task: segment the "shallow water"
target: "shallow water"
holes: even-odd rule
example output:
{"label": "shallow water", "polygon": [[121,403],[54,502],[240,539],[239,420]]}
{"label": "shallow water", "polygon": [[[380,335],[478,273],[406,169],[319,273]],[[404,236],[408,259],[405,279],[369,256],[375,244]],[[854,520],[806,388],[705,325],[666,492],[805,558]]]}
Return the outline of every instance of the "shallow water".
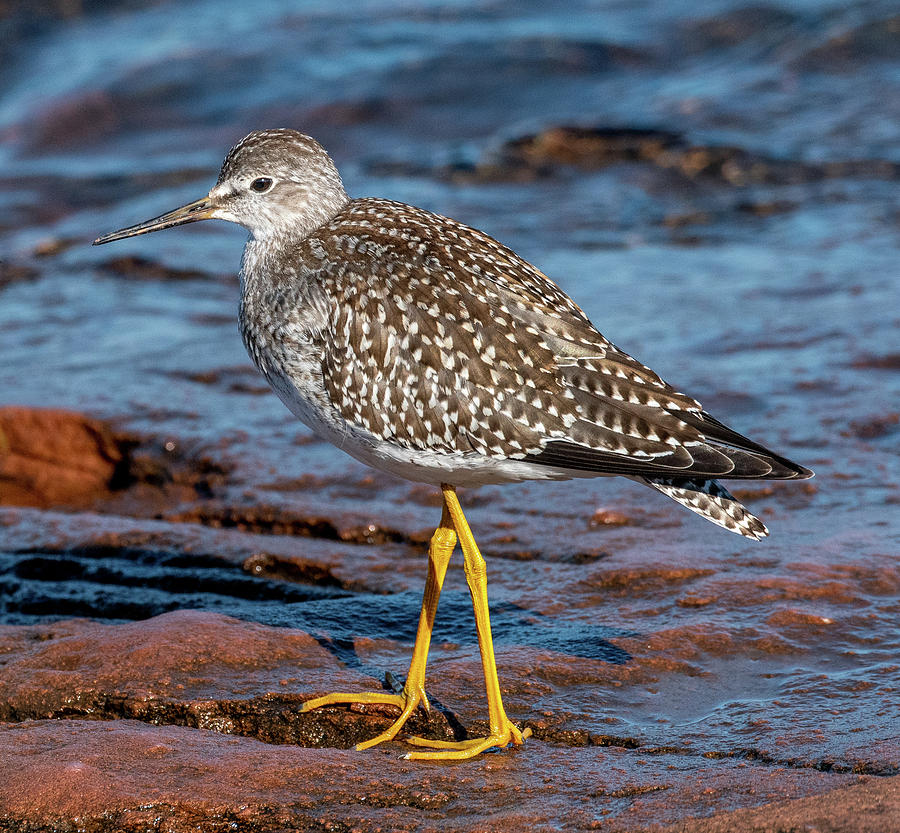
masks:
{"label": "shallow water", "polygon": [[[900,130],[900,64],[887,60],[897,37],[891,4],[790,3],[759,9],[732,2],[693,3],[691,19],[659,0],[617,4],[570,3],[562,14],[537,3],[365,4],[334,12],[332,3],[255,3],[246,15],[211,0],[96,12],[66,20],[8,17],[11,37],[0,53],[0,243],[4,263],[32,270],[28,278],[0,279],[0,403],[78,409],[227,462],[232,469],[219,501],[357,518],[420,537],[438,517],[420,488],[375,474],[307,434],[250,370],[235,325],[241,229],[213,223],[91,249],[95,235],[160,213],[205,193],[228,146],[253,127],[293,126],[317,136],[334,155],[352,195],[375,194],[414,203],[484,228],[555,277],[607,335],[739,430],[816,470],[810,485],[748,485],[742,495],[773,531],[762,545],[743,542],[624,480],[488,488],[462,498],[489,562],[500,663],[529,665],[536,683],[516,700],[519,719],[550,711],[562,725],[722,750],[745,746],[780,758],[890,768],[880,741],[896,739],[900,595],[900,525],[897,171]],[[424,569],[421,544],[347,545],[106,513],[72,515],[13,509],[0,511],[0,619],[17,624],[75,615],[122,621],[189,605],[311,631],[351,644],[361,636],[389,639],[388,648],[349,650],[347,662],[399,671],[411,639]],[[560,124],[668,130],[697,147],[731,146],[784,164],[783,175],[739,185],[717,176],[685,176],[650,162],[621,162],[592,171],[557,165],[545,176],[487,182],[476,167],[497,158],[504,141]],[[287,585],[248,575],[243,560],[256,551],[330,559],[345,565],[341,586]],[[461,569],[452,568],[435,635],[450,663],[475,651]],[[98,555],[88,548],[105,536],[130,536],[154,546]],[[128,276],[113,261],[126,255],[144,256],[165,268]],[[866,175],[814,174],[811,165],[862,161]],[[590,522],[600,509],[621,514],[624,526]],[[565,676],[567,657],[581,670]]]}

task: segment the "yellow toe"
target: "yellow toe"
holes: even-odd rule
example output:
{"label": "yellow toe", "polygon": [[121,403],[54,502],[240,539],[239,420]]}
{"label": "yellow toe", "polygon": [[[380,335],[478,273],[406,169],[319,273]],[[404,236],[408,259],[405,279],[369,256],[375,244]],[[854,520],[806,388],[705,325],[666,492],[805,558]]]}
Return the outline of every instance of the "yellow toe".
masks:
{"label": "yellow toe", "polygon": [[525,739],[531,736],[530,728],[521,731],[509,721],[503,731],[481,738],[477,738],[456,742],[440,741],[417,737],[412,737],[405,739],[411,744],[436,750],[432,752],[425,752],[413,751],[404,756],[407,760],[441,760],[450,761],[470,759],[489,749],[496,748],[504,748],[510,745],[521,745]]}
{"label": "yellow toe", "polygon": [[397,694],[382,692],[336,693],[325,695],[305,702],[301,707],[301,712],[307,712],[324,706],[341,705],[386,705],[395,707],[400,710],[400,715],[389,728],[374,738],[356,745],[355,750],[364,750],[384,742],[394,739],[410,717],[420,705],[428,709],[430,705],[422,688]]}
{"label": "yellow toe", "polygon": [[385,692],[360,692],[358,693],[333,693],[306,701],[301,706],[301,712],[307,712],[324,706],[337,705],[368,704],[391,705],[403,710],[407,699],[404,695],[392,694]]}

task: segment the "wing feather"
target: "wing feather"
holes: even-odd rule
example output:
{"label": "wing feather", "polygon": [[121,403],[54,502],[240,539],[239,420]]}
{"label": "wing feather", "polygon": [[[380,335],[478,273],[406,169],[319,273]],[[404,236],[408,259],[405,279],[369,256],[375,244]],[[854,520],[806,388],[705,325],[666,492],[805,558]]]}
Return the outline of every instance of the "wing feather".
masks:
{"label": "wing feather", "polygon": [[[704,412],[699,402],[677,390],[599,333],[576,304],[545,275],[482,232],[411,207],[379,200],[357,200],[329,226],[332,236],[303,244],[338,251],[341,257],[322,273],[329,298],[345,299],[333,307],[330,323],[323,332],[323,373],[328,396],[342,416],[380,438],[409,448],[524,460],[556,469],[555,474],[620,474],[659,479],[668,477],[675,488],[679,479],[809,477],[812,473],[734,431]],[[370,217],[381,214],[395,218],[390,228],[372,223]],[[366,286],[357,299],[348,294],[347,286]],[[367,253],[374,246],[380,255],[375,261]]]}

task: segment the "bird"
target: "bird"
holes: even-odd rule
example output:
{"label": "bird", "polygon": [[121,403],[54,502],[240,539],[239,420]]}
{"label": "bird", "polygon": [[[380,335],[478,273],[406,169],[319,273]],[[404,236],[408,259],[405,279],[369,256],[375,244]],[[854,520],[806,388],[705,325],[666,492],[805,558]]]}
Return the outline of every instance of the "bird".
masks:
{"label": "bird", "polygon": [[619,475],[650,487],[720,527],[756,542],[769,532],[718,480],[800,480],[814,473],[734,431],[602,335],[579,306],[546,275],[487,234],[449,218],[399,202],[378,198],[349,198],[333,160],[316,140],[295,130],[282,128],[251,132],[228,152],[214,186],[202,198],[149,220],[96,238],[94,246],[202,220],[219,219],[239,224],[249,232],[240,267],[239,329],[250,357],[286,406],[315,433],[369,466],[440,488],[443,515],[429,543],[426,583],[410,667],[402,692],[332,693],[304,702],[303,711],[339,704],[378,704],[396,707],[401,714],[385,732],[356,746],[360,750],[394,739],[417,708],[429,709],[424,675],[433,625],[447,566],[458,542],[473,606],[488,703],[488,734],[455,742],[408,736],[411,759],[464,760],[490,749],[520,746],[531,733],[509,720],[502,701],[491,634],[485,563],[462,509],[455,489],[490,484]]}

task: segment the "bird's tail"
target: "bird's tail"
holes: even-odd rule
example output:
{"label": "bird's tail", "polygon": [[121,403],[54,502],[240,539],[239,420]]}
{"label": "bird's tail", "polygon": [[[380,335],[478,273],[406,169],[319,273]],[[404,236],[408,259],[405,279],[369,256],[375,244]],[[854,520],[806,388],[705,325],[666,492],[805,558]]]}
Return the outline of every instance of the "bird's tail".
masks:
{"label": "bird's tail", "polygon": [[714,523],[730,531],[754,540],[760,540],[769,534],[764,524],[754,516],[723,487],[714,480],[688,480],[676,478],[633,478],[667,495],[685,507]]}

